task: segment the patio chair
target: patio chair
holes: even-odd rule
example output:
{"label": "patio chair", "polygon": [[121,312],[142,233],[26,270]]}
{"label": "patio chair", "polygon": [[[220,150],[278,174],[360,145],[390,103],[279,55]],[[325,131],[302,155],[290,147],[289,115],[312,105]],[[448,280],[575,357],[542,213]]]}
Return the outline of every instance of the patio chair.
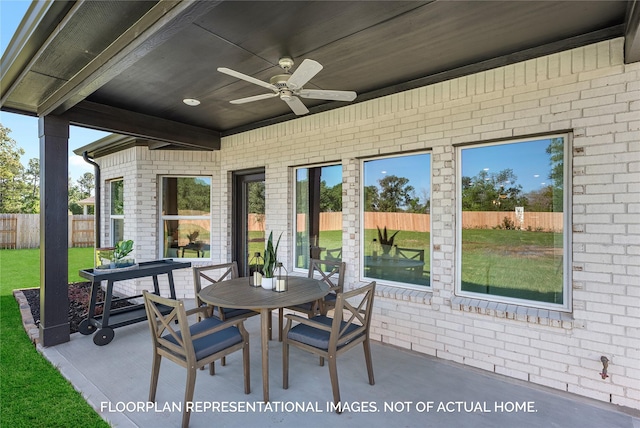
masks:
{"label": "patio chair", "polygon": [[[224,322],[212,317],[208,318],[189,326],[187,316],[208,310],[201,306],[186,312],[183,301],[161,297],[143,290],[144,303],[152,337],[153,359],[149,395],[149,402],[155,402],[161,359],[165,357],[187,369],[187,379],[183,407],[182,428],[189,426],[190,410],[186,403],[193,401],[197,369],[210,364],[210,374],[214,375],[214,361],[241,349],[243,353],[244,394],[250,394],[250,374],[249,335],[245,328],[241,318]],[[166,315],[161,314],[161,305],[172,308],[171,312]]]}
{"label": "patio chair", "polygon": [[[331,309],[335,306],[336,295],[343,290],[345,266],[345,262],[314,259],[309,260],[308,278],[313,278],[318,274],[323,281],[328,284],[330,288],[329,292],[324,299],[312,302],[309,302],[294,306],[288,307],[286,309],[306,314],[308,318],[312,317],[319,314],[326,315],[327,311]],[[284,308],[280,308],[278,316],[279,328],[279,341],[282,341],[283,324],[284,314]]]}
{"label": "patio chair", "polygon": [[[212,316],[222,321],[240,319],[244,319],[256,315],[260,313],[247,309],[224,308],[211,306],[201,300],[199,294],[202,288],[211,284],[215,284],[228,279],[238,278],[238,269],[237,264],[234,260],[233,262],[220,264],[193,267],[194,289],[196,306],[206,308],[206,310],[197,315],[199,321],[203,318],[207,318]],[[224,357],[220,362],[224,366],[226,362]]]}
{"label": "patio chair", "polygon": [[[376,281],[374,281],[367,285],[351,291],[338,293],[333,318],[322,315],[307,319],[294,314],[287,314],[287,324],[284,332],[283,347],[283,388],[288,390],[289,382],[289,345],[293,346],[320,356],[320,365],[324,365],[325,357],[329,362],[329,370],[333,394],[333,400],[336,412],[341,414],[337,364],[337,356],[362,343],[364,348],[365,360],[370,385],[374,385],[374,376],[371,357],[369,334]],[[292,327],[292,322],[296,320],[299,324]]]}
{"label": "patio chair", "polygon": [[239,318],[247,318],[254,315],[258,315],[260,313],[247,309],[222,308],[208,305],[200,299],[199,294],[202,288],[211,284],[215,284],[228,279],[233,279],[239,277],[237,264],[234,260],[233,262],[213,265],[201,266],[196,266],[192,268],[193,272],[195,299],[197,307],[207,307],[208,311],[204,314],[207,317],[213,316],[223,321]]}
{"label": "patio chair", "polygon": [[[425,249],[407,248],[396,247],[396,254],[402,258],[424,262],[425,260]],[[424,264],[421,266],[417,266],[411,269],[411,271],[416,278],[422,277]]]}

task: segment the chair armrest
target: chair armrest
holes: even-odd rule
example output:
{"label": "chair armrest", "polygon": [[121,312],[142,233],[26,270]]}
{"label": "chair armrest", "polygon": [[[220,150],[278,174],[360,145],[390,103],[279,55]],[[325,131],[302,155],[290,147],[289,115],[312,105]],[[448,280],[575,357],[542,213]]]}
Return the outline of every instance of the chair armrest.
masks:
{"label": "chair armrest", "polygon": [[299,323],[311,326],[311,327],[326,331],[331,332],[331,327],[321,323],[314,321],[310,319],[304,318],[294,314],[288,314],[284,316],[289,320],[294,321],[300,322]]}
{"label": "chair armrest", "polygon": [[194,340],[211,334],[235,326],[239,326],[237,327],[244,331],[244,324],[243,326],[244,319],[235,319],[237,320],[225,321],[220,324],[216,326],[199,333],[192,336],[192,340]]}
{"label": "chair armrest", "polygon": [[186,315],[188,316],[201,312],[205,313],[210,309],[206,306],[200,306],[186,311]]}

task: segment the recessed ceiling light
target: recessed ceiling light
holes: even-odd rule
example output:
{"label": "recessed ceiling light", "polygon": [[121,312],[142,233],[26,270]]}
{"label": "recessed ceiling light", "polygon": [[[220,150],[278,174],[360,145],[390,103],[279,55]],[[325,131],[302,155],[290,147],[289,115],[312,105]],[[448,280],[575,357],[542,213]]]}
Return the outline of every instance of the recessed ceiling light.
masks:
{"label": "recessed ceiling light", "polygon": [[183,99],[183,101],[186,105],[193,106],[198,106],[200,103],[200,101],[196,99],[190,98],[187,98]]}

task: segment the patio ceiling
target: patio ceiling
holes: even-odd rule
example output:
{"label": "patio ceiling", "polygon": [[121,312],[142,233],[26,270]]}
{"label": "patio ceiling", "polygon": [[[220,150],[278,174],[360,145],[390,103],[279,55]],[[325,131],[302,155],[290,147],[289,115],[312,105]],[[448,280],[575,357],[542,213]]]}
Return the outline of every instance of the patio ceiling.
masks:
{"label": "patio ceiling", "polygon": [[[34,2],[1,60],[0,98],[2,110],[40,116],[53,114],[66,116],[72,124],[143,138],[152,149],[166,148],[219,149],[220,137],[296,118],[286,104],[276,98],[239,105],[230,105],[229,100],[266,93],[266,89],[215,71],[224,66],[265,81],[282,72],[277,63],[282,56],[291,56],[298,66],[305,58],[315,59],[325,67],[304,88],[357,91],[357,102],[607,39],[625,36],[625,63],[640,61],[639,7],[638,1],[434,1],[214,1],[188,2],[118,1]],[[311,114],[339,107],[347,103],[304,99]],[[197,98],[202,104],[192,108],[181,102],[185,98]],[[96,148],[96,152],[110,150],[108,145]]]}

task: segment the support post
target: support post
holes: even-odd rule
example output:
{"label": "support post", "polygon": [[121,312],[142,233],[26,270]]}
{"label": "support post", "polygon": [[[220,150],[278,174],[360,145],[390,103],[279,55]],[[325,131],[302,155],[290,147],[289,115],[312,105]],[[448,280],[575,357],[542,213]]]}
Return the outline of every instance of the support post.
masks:
{"label": "support post", "polygon": [[40,343],[44,346],[52,346],[70,341],[68,286],[68,153],[69,121],[56,116],[39,117],[40,169],[40,333]]}

